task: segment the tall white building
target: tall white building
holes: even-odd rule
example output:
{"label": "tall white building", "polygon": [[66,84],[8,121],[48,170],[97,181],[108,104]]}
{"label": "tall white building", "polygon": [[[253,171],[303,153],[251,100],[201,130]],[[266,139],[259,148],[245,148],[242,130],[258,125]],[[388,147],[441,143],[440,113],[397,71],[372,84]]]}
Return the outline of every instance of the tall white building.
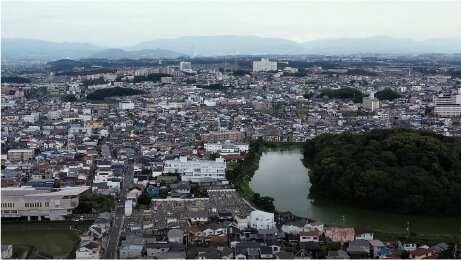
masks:
{"label": "tall white building", "polygon": [[272,229],[276,228],[276,224],[274,220],[274,215],[275,214],[258,210],[257,210],[250,212],[250,216],[247,217],[249,226],[250,228],[254,228],[258,230],[263,230]]}
{"label": "tall white building", "polygon": [[181,71],[185,71],[187,72],[192,71],[192,69],[191,62],[187,62],[181,61],[180,64],[180,69]]}
{"label": "tall white building", "polygon": [[363,108],[372,111],[377,111],[375,110],[379,109],[379,99],[372,97],[366,97],[364,98],[363,99],[363,105],[362,103]]}
{"label": "tall white building", "polygon": [[123,110],[127,110],[134,109],[134,102],[130,101],[121,101],[119,104],[119,109]]}
{"label": "tall white building", "polygon": [[254,61],[253,64],[253,72],[266,71],[276,71],[277,69],[277,62],[268,61],[270,60],[267,58],[261,58],[261,61]]}
{"label": "tall white building", "polygon": [[164,163],[164,168],[163,173],[179,173],[182,181],[189,181],[196,182],[204,178],[208,178],[220,180],[226,180],[225,174],[226,166],[226,161],[222,158],[218,158],[214,161],[189,161],[186,156],[182,156],[178,159],[170,160],[166,160]]}
{"label": "tall white building", "polygon": [[434,113],[442,117],[447,117],[460,116],[461,114],[461,88],[459,89],[458,90],[458,94],[454,95],[446,94],[441,94],[437,96],[434,96],[433,100],[434,102]]}

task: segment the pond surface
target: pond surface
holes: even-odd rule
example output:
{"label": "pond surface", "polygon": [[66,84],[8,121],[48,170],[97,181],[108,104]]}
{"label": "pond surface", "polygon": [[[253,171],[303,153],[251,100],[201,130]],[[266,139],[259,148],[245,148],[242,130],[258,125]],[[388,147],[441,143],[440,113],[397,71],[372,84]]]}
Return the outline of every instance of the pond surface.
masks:
{"label": "pond surface", "polygon": [[309,169],[305,168],[302,162],[302,153],[298,148],[286,151],[272,151],[263,153],[259,163],[259,167],[249,184],[253,191],[261,194],[261,196],[269,196],[274,198],[274,205],[278,211],[289,211],[296,215],[317,220],[331,226],[342,226],[344,217],[344,225],[351,227],[363,226],[376,230],[385,232],[406,233],[407,220],[410,224],[411,231],[421,235],[454,235],[461,236],[461,218],[429,216],[422,216],[383,212],[359,208],[346,205],[322,198],[308,199],[310,184],[308,173]]}

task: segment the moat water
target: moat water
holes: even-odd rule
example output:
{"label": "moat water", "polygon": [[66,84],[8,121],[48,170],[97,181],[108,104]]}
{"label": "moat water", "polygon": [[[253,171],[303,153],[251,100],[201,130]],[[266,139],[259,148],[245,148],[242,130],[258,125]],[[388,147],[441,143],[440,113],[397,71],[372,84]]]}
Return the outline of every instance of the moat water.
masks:
{"label": "moat water", "polygon": [[335,202],[324,198],[308,198],[311,185],[308,174],[309,169],[305,167],[302,161],[303,155],[299,149],[293,149],[286,151],[272,151],[263,153],[259,163],[259,167],[249,184],[253,191],[261,194],[261,196],[269,196],[274,198],[274,205],[278,211],[289,211],[296,215],[317,220],[331,226],[343,226],[343,217],[345,226],[353,227],[364,226],[379,231],[405,234],[408,220],[410,224],[411,231],[419,235],[450,235],[461,236],[461,218],[411,215],[377,211],[354,207]]}

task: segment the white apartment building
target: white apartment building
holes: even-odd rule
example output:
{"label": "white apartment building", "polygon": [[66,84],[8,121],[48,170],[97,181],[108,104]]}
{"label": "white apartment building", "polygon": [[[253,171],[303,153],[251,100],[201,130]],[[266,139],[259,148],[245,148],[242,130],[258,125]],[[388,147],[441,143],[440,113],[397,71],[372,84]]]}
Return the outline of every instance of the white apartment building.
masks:
{"label": "white apartment building", "polygon": [[119,104],[119,109],[123,110],[127,110],[134,109],[134,102],[130,101],[121,101]]}
{"label": "white apartment building", "polygon": [[208,152],[214,153],[219,152],[223,154],[239,154],[242,152],[247,152],[249,149],[249,144],[243,143],[221,143],[217,142],[219,143],[205,143],[204,147],[207,153]]}
{"label": "white apartment building", "polygon": [[379,99],[371,97],[366,97],[364,98],[363,99],[363,105],[362,103],[363,108],[372,111],[377,111],[375,110],[379,109]]}
{"label": "white apartment building", "polygon": [[180,70],[183,71],[187,71],[185,72],[192,71],[192,69],[191,62],[187,62],[181,61],[180,64]]}
{"label": "white apartment building", "polygon": [[20,187],[10,187],[1,189],[1,218],[13,218],[26,216],[29,220],[33,217],[38,217],[39,221],[43,217],[52,220],[64,220],[64,216],[71,214],[73,209],[77,207],[79,203],[79,199],[78,195],[84,192],[89,188],[88,186],[59,188],[50,190],[37,189],[30,186],[24,186]]}
{"label": "white apartment building", "polygon": [[437,96],[434,96],[433,100],[434,102],[434,113],[442,117],[447,117],[460,116],[461,114],[461,88],[459,89],[458,90],[458,94],[454,95],[446,94],[441,94]]}
{"label": "white apartment building", "polygon": [[270,60],[267,58],[261,58],[261,61],[254,61],[253,64],[253,72],[266,71],[276,71],[277,69],[277,62],[268,61]]}
{"label": "white apartment building", "polygon": [[274,215],[275,214],[258,210],[257,210],[250,212],[250,216],[247,217],[249,226],[250,228],[254,228],[258,230],[276,229],[276,224],[274,220]]}
{"label": "white apartment building", "polygon": [[188,181],[197,182],[201,179],[206,178],[221,180],[226,180],[225,174],[226,166],[226,161],[222,158],[218,158],[214,161],[189,161],[187,157],[182,156],[178,159],[170,160],[166,160],[164,163],[164,168],[163,173],[179,173],[182,181]]}
{"label": "white apartment building", "polygon": [[60,118],[61,116],[61,111],[59,110],[55,110],[53,111],[48,111],[47,115],[48,119],[55,120]]}

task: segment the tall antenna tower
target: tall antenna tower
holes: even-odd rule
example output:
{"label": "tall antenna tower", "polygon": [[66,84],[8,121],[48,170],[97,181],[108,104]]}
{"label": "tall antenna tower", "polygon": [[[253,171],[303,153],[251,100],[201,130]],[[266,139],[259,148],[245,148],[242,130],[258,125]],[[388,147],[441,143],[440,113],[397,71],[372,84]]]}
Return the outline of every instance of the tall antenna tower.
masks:
{"label": "tall antenna tower", "polygon": [[191,59],[195,58],[194,52],[193,49],[193,44],[191,47],[191,52],[190,57]]}
{"label": "tall antenna tower", "polygon": [[237,68],[238,70],[237,58],[235,54],[235,50],[233,47],[233,53],[235,61],[235,66],[234,64],[236,70]]}

